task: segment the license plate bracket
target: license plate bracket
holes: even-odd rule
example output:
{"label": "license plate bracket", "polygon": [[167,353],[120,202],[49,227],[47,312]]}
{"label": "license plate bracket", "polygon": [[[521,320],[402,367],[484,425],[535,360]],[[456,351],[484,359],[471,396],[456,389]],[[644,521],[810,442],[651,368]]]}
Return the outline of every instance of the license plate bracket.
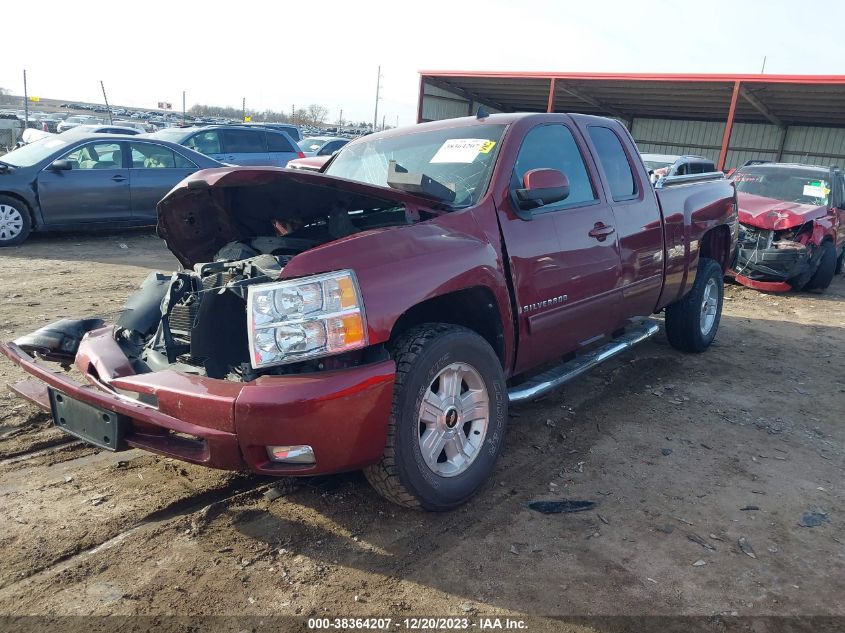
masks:
{"label": "license plate bracket", "polygon": [[54,424],[65,432],[87,442],[111,451],[118,451],[127,448],[124,439],[131,427],[131,421],[127,416],[80,401],[50,387],[48,391]]}

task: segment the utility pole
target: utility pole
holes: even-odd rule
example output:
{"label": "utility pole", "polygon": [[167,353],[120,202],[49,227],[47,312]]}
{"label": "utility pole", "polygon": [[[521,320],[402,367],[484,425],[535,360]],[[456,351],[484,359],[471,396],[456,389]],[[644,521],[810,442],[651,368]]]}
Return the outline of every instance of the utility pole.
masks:
{"label": "utility pole", "polygon": [[378,67],[378,73],[376,93],[375,106],[374,120],[373,125],[373,132],[375,132],[378,124],[378,107],[380,87],[380,81],[382,77],[380,70],[380,64]]}
{"label": "utility pole", "polygon": [[338,120],[339,126],[339,130],[337,131],[341,132],[343,128],[343,111],[341,107],[340,111],[339,122]]}
{"label": "utility pole", "polygon": [[28,99],[27,84],[26,71],[24,68],[23,73],[24,94],[25,118],[25,128],[28,128]]}
{"label": "utility pole", "polygon": [[383,116],[381,128],[382,131],[386,130],[385,129],[385,116]]}
{"label": "utility pole", "polygon": [[765,73],[765,69],[767,56],[764,56],[763,62],[761,70],[761,74],[763,74]]}
{"label": "utility pole", "polygon": [[243,97],[242,102],[242,122],[245,122],[246,120],[245,103],[245,97]]}
{"label": "utility pole", "polygon": [[104,86],[104,83],[101,79],[101,87],[104,99],[104,101],[108,115],[109,120],[109,124],[112,124],[113,122],[111,110],[109,105]]}
{"label": "utility pole", "polygon": [[292,104],[291,109],[291,123],[295,125],[296,125],[295,108],[295,104]]}
{"label": "utility pole", "polygon": [[183,113],[183,122],[182,120],[183,125],[186,125],[186,91],[183,90],[182,101],[183,109],[182,107]]}

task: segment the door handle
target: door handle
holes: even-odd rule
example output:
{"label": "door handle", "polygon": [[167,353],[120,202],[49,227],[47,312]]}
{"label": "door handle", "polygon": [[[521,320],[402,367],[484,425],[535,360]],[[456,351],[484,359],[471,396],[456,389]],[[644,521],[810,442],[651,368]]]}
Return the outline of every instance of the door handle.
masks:
{"label": "door handle", "polygon": [[111,178],[112,181],[117,182],[124,182],[127,178],[121,175],[116,175]]}
{"label": "door handle", "polygon": [[599,241],[604,241],[607,237],[615,232],[615,229],[611,226],[604,225],[601,221],[594,224],[594,228],[589,231],[588,236],[595,238]]}

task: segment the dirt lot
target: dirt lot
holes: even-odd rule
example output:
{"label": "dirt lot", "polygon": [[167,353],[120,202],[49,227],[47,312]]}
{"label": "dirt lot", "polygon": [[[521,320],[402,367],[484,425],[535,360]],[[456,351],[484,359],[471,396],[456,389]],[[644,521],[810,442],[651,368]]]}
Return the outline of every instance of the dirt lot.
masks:
{"label": "dirt lot", "polygon": [[[468,506],[448,514],[424,514],[396,508],[378,497],[358,474],[282,483],[283,497],[265,500],[268,479],[207,470],[136,451],[113,454],[68,441],[38,410],[0,391],[0,614],[298,615],[529,615],[535,617],[605,615],[845,615],[845,487],[845,278],[839,276],[826,294],[767,295],[730,285],[720,332],[710,352],[692,357],[671,350],[662,335],[541,402],[513,409],[506,449],[491,483]],[[22,247],[0,250],[0,334],[8,340],[63,316],[115,315],[125,298],[152,269],[169,269],[176,263],[156,237],[145,233],[37,237]],[[597,501],[595,511],[543,516],[526,506],[537,498]],[[4,358],[0,362],[0,385],[16,381],[23,375]],[[809,511],[825,512],[827,520],[817,527],[802,527],[798,521]],[[740,538],[753,550],[754,557],[740,550]]]}

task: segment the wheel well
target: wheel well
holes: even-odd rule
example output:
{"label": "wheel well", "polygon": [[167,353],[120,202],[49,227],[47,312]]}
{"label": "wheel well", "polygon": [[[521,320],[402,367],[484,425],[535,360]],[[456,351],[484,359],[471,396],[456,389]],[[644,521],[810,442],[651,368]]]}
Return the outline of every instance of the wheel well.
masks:
{"label": "wheel well", "polygon": [[29,204],[23,197],[18,194],[11,192],[4,191],[0,191],[0,196],[12,198],[19,201],[23,205],[25,210],[28,212],[30,219],[32,228],[34,228],[36,224],[36,220],[34,211]]}
{"label": "wheel well", "polygon": [[490,289],[485,287],[474,287],[445,294],[425,301],[414,306],[401,315],[392,328],[390,339],[393,341],[410,328],[425,323],[437,322],[464,326],[480,335],[490,344],[503,366],[505,365],[504,335],[502,322],[494,295]]}
{"label": "wheel well", "polygon": [[730,265],[731,247],[731,243],[730,230],[728,226],[722,225],[712,229],[705,233],[700,242],[700,257],[705,257],[714,260],[719,263],[723,271],[726,271]]}

